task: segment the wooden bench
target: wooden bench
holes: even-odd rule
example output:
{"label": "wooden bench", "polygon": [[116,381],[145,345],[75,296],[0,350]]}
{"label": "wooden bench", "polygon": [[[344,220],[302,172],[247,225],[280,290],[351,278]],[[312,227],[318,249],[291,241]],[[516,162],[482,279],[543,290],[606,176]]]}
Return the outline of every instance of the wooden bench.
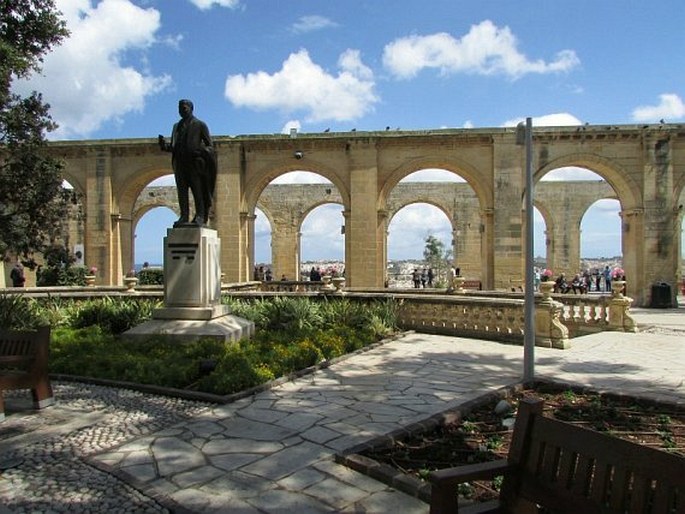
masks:
{"label": "wooden bench", "polygon": [[37,331],[0,331],[0,421],[5,420],[3,391],[17,389],[31,389],[35,408],[40,409],[48,406],[54,403],[53,393],[48,374],[48,357],[50,337],[50,327],[40,327]]}
{"label": "wooden bench", "polygon": [[[608,513],[685,514],[685,458],[543,416],[541,400],[525,399],[520,402],[508,459],[441,470],[429,474],[432,485],[430,514],[499,512],[524,513],[547,512],[577,514]],[[491,479],[499,475],[504,476],[499,500],[482,504],[473,504],[459,509],[457,503],[457,484],[475,480]]]}

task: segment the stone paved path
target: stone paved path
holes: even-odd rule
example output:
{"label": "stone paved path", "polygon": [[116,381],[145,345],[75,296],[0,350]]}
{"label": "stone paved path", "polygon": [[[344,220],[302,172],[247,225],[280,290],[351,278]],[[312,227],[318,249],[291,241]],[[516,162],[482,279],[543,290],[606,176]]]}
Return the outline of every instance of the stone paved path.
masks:
{"label": "stone paved path", "polygon": [[[0,466],[15,459],[15,466],[0,473],[0,503],[11,512],[208,512],[263,513],[381,512],[426,513],[428,505],[334,462],[334,454],[459,405],[491,390],[519,381],[522,367],[522,347],[468,339],[410,333],[401,339],[354,356],[331,367],[229,405],[217,406],[83,384],[56,383],[58,406],[38,412],[8,410],[8,418],[0,427]],[[655,333],[622,334],[606,333],[574,339],[571,350],[536,349],[536,372],[539,376],[685,404],[685,331],[678,325],[683,318],[675,316],[676,324]],[[20,393],[9,393],[8,405],[23,401]]]}

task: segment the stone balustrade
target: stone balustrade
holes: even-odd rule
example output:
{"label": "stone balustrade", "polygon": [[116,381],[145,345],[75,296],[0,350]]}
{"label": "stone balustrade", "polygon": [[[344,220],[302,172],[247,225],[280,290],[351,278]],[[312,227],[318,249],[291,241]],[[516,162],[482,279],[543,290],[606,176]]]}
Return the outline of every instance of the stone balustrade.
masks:
{"label": "stone balustrade", "polygon": [[[402,329],[522,344],[524,337],[524,302],[522,293],[467,290],[461,294],[446,294],[444,290],[426,289],[396,291],[382,288],[361,290],[356,288],[345,290],[345,297],[352,301],[369,301],[392,298],[399,302],[399,324]],[[631,299],[617,291],[610,295],[536,294],[535,323],[535,345],[556,348],[569,348],[571,337],[609,330],[637,332],[637,324],[630,314]],[[318,297],[331,292],[322,290],[323,282],[297,281],[270,281],[222,285],[222,294],[245,298],[284,295]],[[4,289],[3,293],[17,293],[32,296],[58,295],[73,297],[124,296],[131,294],[122,287],[97,287],[69,287],[14,289]],[[133,294],[142,297],[163,297],[163,286],[138,286]]]}

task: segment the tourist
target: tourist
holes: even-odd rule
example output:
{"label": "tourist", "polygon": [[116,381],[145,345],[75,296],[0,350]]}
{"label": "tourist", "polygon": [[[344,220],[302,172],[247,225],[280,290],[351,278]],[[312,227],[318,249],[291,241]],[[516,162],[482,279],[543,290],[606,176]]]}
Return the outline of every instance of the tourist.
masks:
{"label": "tourist", "polygon": [[428,283],[428,287],[433,287],[434,273],[432,269],[433,268],[429,268],[427,273]]}
{"label": "tourist", "polygon": [[415,268],[412,274],[412,281],[413,279],[414,288],[420,288],[421,274],[417,268]]}
{"label": "tourist", "polygon": [[610,266],[605,266],[605,268],[603,274],[605,286],[605,292],[611,292],[611,271],[609,267]]}
{"label": "tourist", "polygon": [[10,273],[10,277],[12,281],[13,287],[24,287],[26,279],[25,280],[24,266],[19,262],[17,262],[14,267]]}
{"label": "tourist", "polygon": [[423,288],[425,288],[428,280],[428,277],[426,268],[423,268],[422,270],[420,280],[422,289]]}

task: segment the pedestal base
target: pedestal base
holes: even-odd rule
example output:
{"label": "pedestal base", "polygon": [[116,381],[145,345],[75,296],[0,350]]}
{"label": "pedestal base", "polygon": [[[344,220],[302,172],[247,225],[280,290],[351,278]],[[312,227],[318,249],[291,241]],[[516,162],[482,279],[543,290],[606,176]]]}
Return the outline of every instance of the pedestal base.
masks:
{"label": "pedestal base", "polygon": [[143,323],[123,333],[124,338],[142,341],[151,337],[160,336],[167,340],[177,342],[192,342],[200,339],[207,338],[223,341],[235,341],[252,337],[255,331],[254,323],[243,318],[229,314],[225,314],[211,319],[153,319]]}

